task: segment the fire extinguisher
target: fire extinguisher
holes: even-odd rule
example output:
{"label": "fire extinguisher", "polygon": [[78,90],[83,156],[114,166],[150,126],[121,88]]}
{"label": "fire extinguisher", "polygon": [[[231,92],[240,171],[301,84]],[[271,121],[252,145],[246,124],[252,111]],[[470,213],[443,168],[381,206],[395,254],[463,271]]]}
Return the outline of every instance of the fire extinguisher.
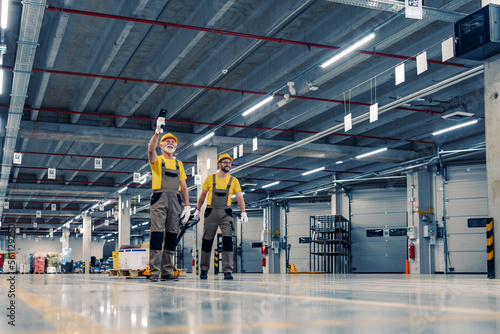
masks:
{"label": "fire extinguisher", "polygon": [[410,243],[409,248],[409,257],[410,259],[414,259],[415,257],[415,247],[413,243]]}
{"label": "fire extinguisher", "polygon": [[267,255],[268,253],[268,246],[266,245],[262,245],[261,248],[261,254],[263,255]]}
{"label": "fire extinguisher", "polygon": [[262,266],[265,267],[266,265],[266,259],[264,256],[262,259]]}

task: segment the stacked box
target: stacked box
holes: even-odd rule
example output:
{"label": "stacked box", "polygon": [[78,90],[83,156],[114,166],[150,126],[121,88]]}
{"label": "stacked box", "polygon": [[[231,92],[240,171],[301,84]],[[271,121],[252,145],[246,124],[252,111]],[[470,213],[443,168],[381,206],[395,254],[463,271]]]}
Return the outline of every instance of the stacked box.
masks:
{"label": "stacked box", "polygon": [[119,270],[144,270],[148,267],[149,263],[149,249],[137,248],[135,249],[125,249],[119,250]]}
{"label": "stacked box", "polygon": [[45,257],[36,257],[34,260],[35,263],[34,268],[34,272],[35,274],[40,273],[44,273],[45,269]]}

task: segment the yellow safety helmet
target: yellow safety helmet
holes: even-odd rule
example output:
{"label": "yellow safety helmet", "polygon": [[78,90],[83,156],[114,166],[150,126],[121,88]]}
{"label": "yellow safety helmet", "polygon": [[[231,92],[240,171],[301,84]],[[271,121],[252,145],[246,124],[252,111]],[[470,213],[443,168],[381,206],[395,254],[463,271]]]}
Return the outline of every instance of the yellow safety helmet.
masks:
{"label": "yellow safety helmet", "polygon": [[170,133],[166,133],[168,134],[163,135],[160,141],[161,142],[167,139],[168,138],[173,138],[177,144],[177,141],[178,143],[177,137],[176,137]]}
{"label": "yellow safety helmet", "polygon": [[232,162],[233,162],[233,158],[226,153],[225,153],[221,155],[220,155],[217,162],[218,164],[221,160],[226,159],[230,159],[231,161]]}

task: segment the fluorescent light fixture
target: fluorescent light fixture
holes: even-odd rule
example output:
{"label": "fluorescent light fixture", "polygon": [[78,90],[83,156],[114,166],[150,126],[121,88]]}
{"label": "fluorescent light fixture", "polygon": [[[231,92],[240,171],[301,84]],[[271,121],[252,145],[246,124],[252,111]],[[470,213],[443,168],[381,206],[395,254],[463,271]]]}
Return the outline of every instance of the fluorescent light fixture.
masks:
{"label": "fluorescent light fixture", "polygon": [[146,225],[150,223],[149,222],[146,222],[142,223],[142,225]]}
{"label": "fluorescent light fixture", "polygon": [[104,201],[103,206],[105,206],[109,204],[113,201],[109,200],[105,202]]}
{"label": "fluorescent light fixture", "polygon": [[94,204],[91,208],[92,209],[94,209],[98,207],[99,205],[99,203]]}
{"label": "fluorescent light fixture", "polygon": [[127,190],[128,188],[128,186],[123,187],[122,189],[118,190],[118,193],[121,193]]}
{"label": "fluorescent light fixture", "polygon": [[242,115],[245,116],[249,114],[257,109],[271,101],[273,98],[273,96],[270,96],[265,99],[261,101],[252,107],[245,111]]}
{"label": "fluorescent light fixture", "polygon": [[344,163],[342,162],[344,161],[340,160],[336,162],[337,165],[340,164]]}
{"label": "fluorescent light fixture", "polygon": [[133,229],[138,227],[140,225],[135,225],[131,227]]}
{"label": "fluorescent light fixture", "polygon": [[145,174],[142,176],[141,176],[140,180],[140,184],[143,184],[147,182],[148,175],[147,173]]}
{"label": "fluorescent light fixture", "polygon": [[7,28],[8,18],[8,8],[9,0],[2,0],[1,11],[0,27],[3,29],[5,29]]}
{"label": "fluorescent light fixture", "polygon": [[74,218],[74,219],[78,219],[81,218],[81,215],[79,215]]}
{"label": "fluorescent light fixture", "polygon": [[214,132],[212,132],[208,134],[203,137],[194,143],[194,146],[196,146],[208,139],[212,137],[213,135],[214,137]]}
{"label": "fluorescent light fixture", "polygon": [[325,167],[322,167],[312,170],[302,173],[303,177],[304,176],[320,171],[325,169]]}
{"label": "fluorescent light fixture", "polygon": [[446,132],[450,131],[477,123],[479,121],[477,120],[478,119],[463,123],[450,127],[441,130],[435,131],[437,132],[432,133],[432,135],[439,135]]}
{"label": "fluorescent light fixture", "polygon": [[358,48],[362,45],[366,43],[375,37],[375,33],[371,33],[352,45],[341,51],[325,62],[319,66],[322,68],[325,68],[344,56]]}
{"label": "fluorescent light fixture", "polygon": [[104,235],[100,237],[101,239],[107,237]]}
{"label": "fluorescent light fixture", "polygon": [[262,188],[265,188],[270,187],[276,185],[280,183],[280,181],[278,181],[262,186]]}
{"label": "fluorescent light fixture", "polygon": [[387,147],[386,147],[373,151],[363,154],[356,156],[356,159],[360,159],[365,157],[379,153],[387,150]]}

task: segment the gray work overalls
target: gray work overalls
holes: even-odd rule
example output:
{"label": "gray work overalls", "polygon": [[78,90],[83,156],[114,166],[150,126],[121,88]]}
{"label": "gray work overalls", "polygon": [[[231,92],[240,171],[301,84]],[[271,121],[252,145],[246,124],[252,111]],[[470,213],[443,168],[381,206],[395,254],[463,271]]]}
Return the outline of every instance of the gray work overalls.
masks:
{"label": "gray work overalls", "polygon": [[[179,215],[181,211],[181,200],[179,192],[180,178],[180,173],[177,159],[175,162],[175,170],[166,168],[165,163],[162,157],[158,157],[162,162],[161,189],[154,189],[151,198],[151,202],[150,213],[151,217],[150,246],[150,275],[154,275],[163,276],[173,274],[176,243],[176,239],[179,227]],[[162,253],[162,243],[163,245],[163,256]]]}
{"label": "gray work overalls", "polygon": [[207,206],[204,216],[204,226],[201,256],[200,269],[208,272],[210,265],[211,251],[214,238],[216,234],[218,225],[223,236],[222,252],[222,272],[232,272],[233,256],[233,244],[232,237],[234,229],[233,224],[232,212],[231,208],[227,205],[230,188],[233,180],[231,175],[226,189],[216,189],[216,174],[212,175],[213,182],[211,204]]}

